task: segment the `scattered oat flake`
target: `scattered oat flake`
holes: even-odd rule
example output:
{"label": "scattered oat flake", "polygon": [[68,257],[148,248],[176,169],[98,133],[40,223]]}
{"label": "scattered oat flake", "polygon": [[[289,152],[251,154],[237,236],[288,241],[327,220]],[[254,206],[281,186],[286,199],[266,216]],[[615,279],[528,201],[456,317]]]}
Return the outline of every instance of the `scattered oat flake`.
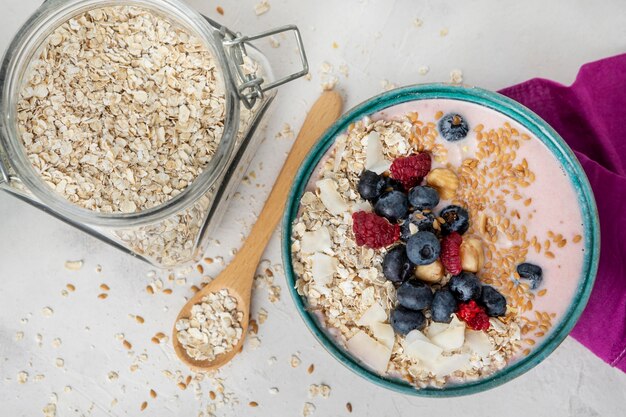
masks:
{"label": "scattered oat flake", "polygon": [[252,350],[254,350],[261,346],[261,341],[258,337],[254,336],[248,338],[248,344]]}
{"label": "scattered oat flake", "polygon": [[52,403],[48,403],[47,405],[43,407],[42,412],[43,410],[44,417],[56,417],[56,404]]}
{"label": "scattered oat flake", "polygon": [[269,393],[273,395],[275,395],[279,393],[279,389],[276,387],[272,387],[269,389]]}
{"label": "scattered oat flake", "polygon": [[29,373],[28,375],[28,373],[24,371],[20,371],[17,375],[17,382],[20,384],[25,384],[28,380]]}
{"label": "scattered oat flake", "polygon": [[442,28],[439,33],[441,37],[444,37],[448,35],[449,31],[447,28]]}
{"label": "scattered oat flake", "polygon": [[266,13],[270,10],[270,5],[268,1],[269,0],[261,0],[260,2],[255,5],[255,12],[257,16],[259,16]]}
{"label": "scattered oat flake", "polygon": [[65,364],[64,359],[60,358],[56,358],[55,363],[56,366],[60,368],[62,368],[64,365]]}
{"label": "scattered oat flake", "polygon": [[70,386],[65,386],[64,388],[64,392],[68,393],[72,392],[72,387]]}
{"label": "scattered oat flake", "polygon": [[294,138],[295,136],[294,132],[291,127],[288,123],[284,123],[281,130],[275,136],[275,138],[279,140],[286,139],[290,140]]}
{"label": "scattered oat flake", "polygon": [[417,18],[415,18],[413,22],[413,25],[417,28],[421,27],[423,25],[423,21],[421,19]]}
{"label": "scattered oat flake", "polygon": [[76,271],[80,270],[83,266],[85,261],[81,260],[76,260],[74,261],[66,261],[64,265],[66,269],[72,271]]}
{"label": "scattered oat flake", "polygon": [[48,307],[44,307],[42,310],[42,313],[44,317],[50,317],[52,316],[54,312],[52,308]]}
{"label": "scattered oat flake", "polygon": [[107,378],[109,382],[111,382],[117,380],[119,377],[118,373],[114,371],[110,371],[109,373],[108,371]]}
{"label": "scattered oat flake", "polygon": [[33,378],[35,382],[39,382],[45,379],[45,375],[41,374],[38,374]]}
{"label": "scattered oat flake", "polygon": [[18,331],[17,333],[16,331],[15,338],[14,336],[15,341],[19,341],[23,340],[24,336],[24,332],[20,331]]}
{"label": "scattered oat flake", "polygon": [[301,362],[300,358],[296,355],[292,355],[290,361],[291,367],[294,368],[298,367],[301,363]]}
{"label": "scattered oat flake", "polygon": [[418,74],[424,76],[422,75],[426,75],[428,73],[430,68],[427,66],[420,66],[418,69]]}
{"label": "scattered oat flake", "polygon": [[396,88],[397,86],[396,84],[391,82],[386,79],[385,79],[381,81],[381,86],[385,92]]}
{"label": "scattered oat flake", "polygon": [[52,347],[57,348],[61,346],[62,342],[60,338],[56,338],[52,340]]}
{"label": "scattered oat flake", "polygon": [[450,73],[450,82],[454,84],[461,84],[463,81],[463,75],[461,70],[459,69],[453,69]]}
{"label": "scattered oat flake", "polygon": [[303,417],[307,417],[311,415],[315,412],[316,408],[315,405],[309,402],[306,402],[304,405],[302,413]]}

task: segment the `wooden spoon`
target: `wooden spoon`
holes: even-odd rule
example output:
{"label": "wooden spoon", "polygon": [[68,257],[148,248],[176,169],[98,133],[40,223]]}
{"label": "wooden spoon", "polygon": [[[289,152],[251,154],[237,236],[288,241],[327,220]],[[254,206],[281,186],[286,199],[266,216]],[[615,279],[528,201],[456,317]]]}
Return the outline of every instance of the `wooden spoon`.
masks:
{"label": "wooden spoon", "polygon": [[199,361],[189,357],[177,338],[177,331],[174,325],[172,340],[175,351],[179,358],[193,370],[204,371],[218,368],[226,364],[241,350],[248,327],[252,284],[261,257],[283,213],[292,182],[301,164],[318,139],[325,131],[341,115],[343,104],[342,98],[338,93],[329,91],[323,93],[310,110],[260,215],[244,244],[229,265],[223,270],[219,276],[192,297],[181,310],[176,320],[189,317],[192,306],[200,302],[205,295],[225,289],[237,300],[239,310],[243,315],[241,323],[243,334],[237,345],[231,350],[218,356],[212,361]]}

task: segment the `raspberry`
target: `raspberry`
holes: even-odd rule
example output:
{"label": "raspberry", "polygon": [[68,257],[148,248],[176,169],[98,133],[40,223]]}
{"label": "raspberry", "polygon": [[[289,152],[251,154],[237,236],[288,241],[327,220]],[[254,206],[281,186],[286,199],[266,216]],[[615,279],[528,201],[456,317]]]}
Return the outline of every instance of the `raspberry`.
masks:
{"label": "raspberry", "polygon": [[372,213],[362,211],[353,213],[353,231],[355,235],[357,245],[362,246],[367,246],[374,249],[385,247],[390,245],[399,239],[400,232],[400,228],[398,224],[391,224],[384,218]]}
{"label": "raspberry", "polygon": [[420,153],[405,157],[400,157],[394,160],[390,168],[391,177],[402,182],[406,190],[407,190],[419,184],[423,178],[430,172],[431,166],[431,159],[429,153]]}
{"label": "raspberry", "polygon": [[489,318],[483,307],[479,306],[474,300],[468,301],[470,302],[460,304],[456,314],[459,319],[467,323],[468,327],[474,330],[487,330],[490,326]]}
{"label": "raspberry", "polygon": [[461,273],[462,269],[460,253],[460,248],[462,241],[462,237],[458,233],[454,232],[442,239],[440,259],[447,272],[453,275],[457,275]]}

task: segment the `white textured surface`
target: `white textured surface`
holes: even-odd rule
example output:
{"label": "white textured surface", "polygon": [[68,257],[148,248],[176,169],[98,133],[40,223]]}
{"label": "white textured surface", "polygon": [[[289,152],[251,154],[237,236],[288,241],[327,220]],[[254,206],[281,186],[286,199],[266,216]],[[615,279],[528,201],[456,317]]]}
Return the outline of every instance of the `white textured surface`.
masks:
{"label": "white textured surface", "polygon": [[[269,123],[268,136],[252,166],[257,178],[240,189],[244,198],[233,205],[217,237],[223,243],[211,249],[211,255],[230,258],[231,248],[240,244],[241,220],[249,223],[266,195],[291,141],[273,139],[285,121],[297,129],[320,89],[320,69],[324,60],[330,63],[349,107],[383,90],[383,85],[449,80],[451,69],[462,69],[465,83],[496,89],[539,75],[570,84],[580,64],[626,50],[626,4],[622,1],[528,1],[509,3],[481,1],[376,1],[358,2],[270,0],[271,10],[258,18],[252,9],[256,1],[226,1],[193,0],[193,6],[233,28],[250,33],[286,23],[297,23],[303,32],[311,65],[312,81],[297,81],[282,90]],[[197,275],[189,278],[187,285],[165,284],[174,288],[174,294],[149,296],[146,292],[148,267],[6,195],[0,193],[0,401],[3,416],[38,416],[53,392],[58,395],[58,416],[138,416],[141,402],[148,401],[147,416],[196,415],[208,402],[208,385],[203,385],[199,401],[191,389],[183,391],[160,373],[163,369],[187,371],[178,364],[169,345],[158,347],[149,340],[159,330],[167,334]],[[261,346],[254,350],[247,346],[243,355],[220,372],[227,390],[236,393],[240,405],[219,409],[216,415],[300,415],[305,401],[314,402],[318,416],[346,415],[345,402],[353,403],[353,415],[394,416],[406,415],[597,416],[624,415],[626,376],[605,364],[572,339],[567,339],[551,357],[527,374],[502,387],[468,398],[432,400],[403,396],[374,387],[337,364],[315,341],[298,317],[279,274],[276,281],[284,287],[281,302],[268,304],[265,288],[255,292],[253,312],[264,306],[270,317],[260,328]],[[0,51],[4,51],[14,31],[36,7],[40,0],[0,0]],[[275,59],[277,73],[298,61],[290,45],[272,49],[266,41],[260,45]],[[333,388],[329,399],[307,399],[308,386],[325,382]],[[85,267],[76,273],[65,270],[62,263],[68,259],[85,259]],[[275,263],[280,263],[278,232],[265,255]],[[134,356],[128,353],[114,335],[122,332],[133,345]],[[134,372],[128,370],[136,356],[145,352],[149,359]],[[107,300],[96,299],[103,281],[112,288]],[[288,360],[298,351],[303,364],[293,370]],[[19,370],[29,373],[29,381],[22,385],[16,383]],[[67,282],[78,288],[67,297],[60,296]],[[108,371],[119,372],[119,381],[107,382]],[[144,316],[146,324],[138,325],[128,314]],[[431,69],[426,76],[418,75],[418,68],[425,65]],[[45,318],[41,310],[49,305],[55,313]],[[348,65],[349,77],[340,73],[340,64]],[[149,398],[150,387],[159,392],[156,401]],[[13,340],[17,331],[25,332],[22,342]],[[225,17],[214,12],[217,4],[225,9]],[[53,338],[62,338],[61,347],[52,347]],[[310,376],[305,369],[314,362],[316,371]],[[66,360],[63,368],[56,367],[56,357]],[[216,264],[207,272],[214,274],[222,267]],[[249,408],[248,401],[258,401],[259,408]],[[279,394],[270,394],[269,387],[279,387]],[[104,266],[101,274],[95,272],[96,263]],[[450,31],[446,37],[439,36],[444,27]],[[38,333],[43,337],[40,348],[35,337]],[[416,17],[423,21],[421,28],[414,25]],[[34,378],[38,373],[46,377],[37,383]],[[278,361],[272,365],[267,360],[274,355]],[[120,402],[111,408],[113,398]]]}

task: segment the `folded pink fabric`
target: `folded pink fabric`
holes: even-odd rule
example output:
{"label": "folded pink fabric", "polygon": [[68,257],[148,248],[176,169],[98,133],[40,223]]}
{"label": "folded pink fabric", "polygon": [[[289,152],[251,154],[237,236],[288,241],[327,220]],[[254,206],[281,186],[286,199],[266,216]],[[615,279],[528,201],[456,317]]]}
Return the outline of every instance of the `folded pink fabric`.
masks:
{"label": "folded pink fabric", "polygon": [[589,302],[580,319],[572,332],[572,336],[609,364],[626,372],[626,54],[583,65],[574,83],[569,87],[544,79],[535,79],[504,89],[501,93],[527,106],[545,120],[558,132],[574,151],[582,165],[592,185],[598,208],[601,227],[601,251],[598,274]]}

